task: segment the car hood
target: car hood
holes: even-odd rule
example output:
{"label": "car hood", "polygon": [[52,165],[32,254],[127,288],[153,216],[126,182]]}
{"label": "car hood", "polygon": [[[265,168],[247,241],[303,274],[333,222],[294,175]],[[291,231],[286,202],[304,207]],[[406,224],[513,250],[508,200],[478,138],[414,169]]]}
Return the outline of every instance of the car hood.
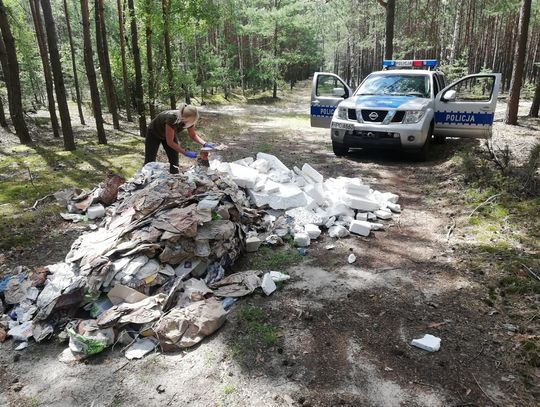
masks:
{"label": "car hood", "polygon": [[354,96],[348,99],[344,104],[349,108],[364,109],[389,109],[412,110],[424,110],[430,103],[432,99],[407,96],[389,96],[367,95],[365,96]]}

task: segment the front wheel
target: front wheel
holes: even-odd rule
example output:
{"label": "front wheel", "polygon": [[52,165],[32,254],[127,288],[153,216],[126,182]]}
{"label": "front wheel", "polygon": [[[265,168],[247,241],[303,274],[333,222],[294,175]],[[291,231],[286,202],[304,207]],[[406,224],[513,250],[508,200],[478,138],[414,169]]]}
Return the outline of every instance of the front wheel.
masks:
{"label": "front wheel", "polygon": [[343,156],[347,154],[350,148],[345,145],[344,144],[333,141],[332,142],[332,146],[334,154],[339,157],[339,156]]}
{"label": "front wheel", "polygon": [[433,132],[433,124],[431,124],[428,135],[427,136],[424,144],[420,150],[418,151],[417,156],[418,161],[422,161],[423,162],[427,160],[428,159],[431,148],[431,143]]}

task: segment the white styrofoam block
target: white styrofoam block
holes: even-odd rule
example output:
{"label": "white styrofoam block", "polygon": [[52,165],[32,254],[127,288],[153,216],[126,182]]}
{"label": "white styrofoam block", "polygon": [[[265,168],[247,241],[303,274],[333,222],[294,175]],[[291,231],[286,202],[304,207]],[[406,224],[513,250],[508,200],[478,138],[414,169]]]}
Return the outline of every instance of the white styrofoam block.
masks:
{"label": "white styrofoam block", "polygon": [[349,231],[344,227],[340,225],[336,225],[330,227],[328,232],[330,237],[334,237],[341,238],[345,237],[349,235]]}
{"label": "white styrofoam block", "polygon": [[263,190],[267,181],[267,177],[264,175],[259,175],[256,182],[255,186],[253,189],[258,192],[259,191]]}
{"label": "white styrofoam block", "polygon": [[94,204],[96,205],[92,205],[87,208],[87,215],[88,219],[94,219],[103,217],[105,214],[105,209],[103,205],[101,204]]}
{"label": "white styrofoam block", "polygon": [[302,226],[302,231],[304,225],[309,224],[321,225],[324,223],[322,217],[314,212],[309,210],[304,207],[295,208],[285,211],[286,215],[294,219],[294,223]]}
{"label": "white styrofoam block", "polygon": [[301,188],[305,187],[307,184],[304,178],[300,176],[296,176],[293,181],[295,184],[296,185]]}
{"label": "white styrofoam block", "polygon": [[305,208],[312,211],[317,211],[315,210],[320,209],[315,200],[308,195],[304,193],[306,200],[307,203],[306,204]]}
{"label": "white styrofoam block", "polygon": [[294,242],[296,246],[301,247],[306,247],[310,245],[310,238],[308,234],[304,232],[299,232],[294,235]]}
{"label": "white styrofoam block", "polygon": [[230,163],[230,173],[235,183],[239,186],[245,188],[254,188],[257,180],[258,175],[258,171],[249,167],[248,167],[233,163]]}
{"label": "white styrofoam block", "polygon": [[290,182],[292,177],[290,171],[281,171],[273,169],[268,172],[268,178],[278,183],[286,183]]}
{"label": "white styrofoam block", "polygon": [[372,211],[379,210],[381,206],[379,203],[367,198],[352,195],[348,194],[342,194],[342,202],[351,208],[366,211]]}
{"label": "white styrofoam block", "polygon": [[391,210],[393,212],[397,213],[401,213],[401,206],[398,204],[392,203],[388,201],[386,203],[387,208]]}
{"label": "white styrofoam block", "polygon": [[367,236],[369,235],[371,231],[371,227],[369,222],[363,221],[355,220],[353,221],[352,221],[349,227],[349,231],[352,233],[357,234],[363,236]]}
{"label": "white styrofoam block", "polygon": [[377,217],[374,213],[370,212],[368,212],[367,215],[368,216],[368,220],[376,220],[377,218]]}
{"label": "white styrofoam block", "polygon": [[367,221],[368,219],[368,213],[362,212],[360,212],[356,214],[355,219],[358,220]]}
{"label": "white styrofoam block", "polygon": [[387,201],[391,203],[395,204],[397,203],[399,199],[399,195],[394,194],[389,192],[384,192],[383,194],[382,192],[382,197]]}
{"label": "white styrofoam block", "polygon": [[264,187],[264,192],[268,194],[273,194],[280,191],[280,184],[277,183],[271,180],[267,180]]}
{"label": "white styrofoam block", "polygon": [[332,206],[328,208],[326,212],[328,217],[334,216],[338,216],[342,215],[354,217],[354,211],[343,203],[339,203],[337,204]]}
{"label": "white styrofoam block", "polygon": [[233,162],[234,164],[244,166],[249,167],[254,161],[253,157],[245,157],[247,158],[240,159]]}
{"label": "white styrofoam block", "polygon": [[289,172],[289,169],[275,156],[265,153],[260,152],[258,153],[257,154],[257,159],[263,159],[270,163],[271,168],[283,172]]}
{"label": "white styrofoam block", "polygon": [[390,211],[384,210],[378,210],[373,213],[379,218],[385,220],[391,219],[392,218],[392,214]]}
{"label": "white styrofoam block", "polygon": [[262,242],[260,238],[256,236],[253,236],[246,239],[246,251],[249,252],[256,252],[259,248]]}
{"label": "white styrofoam block", "polygon": [[309,184],[311,185],[307,185],[304,189],[304,192],[314,199],[316,201],[318,205],[324,205],[325,201],[324,192],[322,188],[322,184]]}
{"label": "white styrofoam block", "polygon": [[270,273],[265,273],[262,280],[261,287],[263,291],[267,296],[273,293],[277,288],[277,287]]}
{"label": "white styrofoam block", "polygon": [[380,223],[376,223],[368,222],[371,228],[371,230],[380,230],[384,229],[384,225]]}
{"label": "white styrofoam block", "polygon": [[305,206],[307,203],[305,196],[302,190],[295,185],[291,183],[289,184],[281,184],[279,192],[268,194],[264,192],[256,192],[251,189],[248,190],[249,196],[257,207],[261,207],[267,205],[274,209],[287,209],[301,207]]}
{"label": "white styrofoam block", "polygon": [[259,158],[253,162],[250,166],[258,171],[262,173],[267,173],[270,169],[271,165],[267,160],[262,158]]}
{"label": "white styrofoam block", "polygon": [[353,195],[363,196],[364,197],[368,195],[370,190],[369,186],[365,185],[359,185],[352,183],[350,183],[345,185],[344,189],[346,193]]}
{"label": "white styrofoam block", "polygon": [[429,334],[425,334],[423,338],[415,339],[412,340],[411,345],[430,352],[437,352],[440,348],[441,339]]}
{"label": "white styrofoam block", "polygon": [[354,219],[353,217],[345,215],[340,215],[337,220],[341,222],[343,222],[344,226],[348,227],[350,224]]}
{"label": "white styrofoam block", "polygon": [[304,227],[305,232],[306,232],[311,240],[315,240],[316,239],[320,236],[321,232],[320,228],[317,225],[313,224],[306,224]]}
{"label": "white styrofoam block", "polygon": [[334,224],[336,220],[336,217],[331,215],[325,223],[325,227],[328,229],[330,229]]}
{"label": "white styrofoam block", "polygon": [[323,176],[310,165],[306,163],[302,166],[302,171],[305,175],[306,174],[316,182],[318,183],[322,183],[324,179]]}

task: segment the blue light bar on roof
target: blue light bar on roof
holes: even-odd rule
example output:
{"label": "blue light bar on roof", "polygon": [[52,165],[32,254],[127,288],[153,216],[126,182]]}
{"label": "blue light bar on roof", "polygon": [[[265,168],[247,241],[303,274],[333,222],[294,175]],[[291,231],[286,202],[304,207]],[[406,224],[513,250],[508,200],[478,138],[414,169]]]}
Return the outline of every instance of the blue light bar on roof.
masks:
{"label": "blue light bar on roof", "polygon": [[400,67],[407,68],[435,68],[439,62],[436,60],[383,60],[383,68],[387,69],[388,68],[402,68]]}

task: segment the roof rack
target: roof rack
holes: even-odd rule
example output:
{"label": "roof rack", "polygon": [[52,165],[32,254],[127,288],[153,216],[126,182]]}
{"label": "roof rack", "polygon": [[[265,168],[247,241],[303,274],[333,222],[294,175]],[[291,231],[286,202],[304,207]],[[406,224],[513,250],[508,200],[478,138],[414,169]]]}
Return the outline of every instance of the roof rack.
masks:
{"label": "roof rack", "polygon": [[431,70],[435,68],[438,64],[437,60],[432,59],[430,60],[383,60],[383,70],[396,69],[409,68],[413,68],[411,69],[417,68]]}

